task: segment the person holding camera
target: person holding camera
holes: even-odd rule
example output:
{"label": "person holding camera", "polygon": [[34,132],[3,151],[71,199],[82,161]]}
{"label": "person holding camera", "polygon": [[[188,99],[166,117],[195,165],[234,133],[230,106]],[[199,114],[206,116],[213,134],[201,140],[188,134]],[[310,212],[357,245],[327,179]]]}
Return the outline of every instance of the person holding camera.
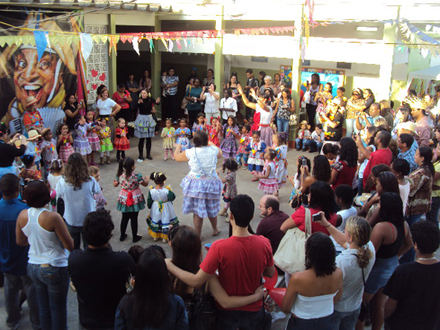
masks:
{"label": "person holding camera", "polygon": [[[335,212],[334,192],[328,183],[321,181],[317,181],[310,186],[310,192],[308,196],[309,210],[310,208],[312,219],[312,226],[311,230],[312,234],[317,232],[321,232],[327,235],[330,235],[329,230],[318,222],[321,218],[321,211],[324,212],[325,216],[329,223],[335,226],[337,221],[337,216]],[[286,219],[280,228],[284,233],[289,229],[296,227],[305,232],[305,218],[306,214],[304,206],[300,206],[291,216],[290,218]]]}
{"label": "person holding camera", "polygon": [[205,102],[205,106],[204,111],[206,116],[206,120],[210,125],[211,121],[211,118],[218,118],[220,117],[219,106],[219,101],[220,97],[219,93],[215,92],[216,88],[216,86],[214,83],[210,83],[206,88],[205,85],[202,89],[202,93],[200,96],[201,100]]}

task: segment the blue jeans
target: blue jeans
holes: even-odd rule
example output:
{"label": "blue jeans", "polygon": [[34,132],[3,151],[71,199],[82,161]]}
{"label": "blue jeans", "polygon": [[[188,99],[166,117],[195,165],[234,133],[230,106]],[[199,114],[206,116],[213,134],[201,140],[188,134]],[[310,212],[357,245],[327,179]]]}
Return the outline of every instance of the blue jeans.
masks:
{"label": "blue jeans", "polygon": [[287,325],[286,330],[332,330],[332,315],[328,315],[330,316],[320,318],[312,319],[304,319],[296,318],[292,316],[290,318]]}
{"label": "blue jeans", "polygon": [[7,316],[6,323],[8,327],[13,328],[18,325],[20,318],[20,290],[23,288],[26,294],[26,298],[29,309],[29,315],[30,321],[34,330],[41,329],[39,318],[39,311],[36,294],[36,290],[30,277],[26,276],[21,276],[5,273],[4,276],[5,281],[4,284],[5,306]]}
{"label": "blue jeans", "polygon": [[357,322],[360,311],[360,306],[357,310],[350,312],[339,312],[335,310],[333,314],[332,323],[332,330],[351,330],[355,329],[356,322]]}
{"label": "blue jeans", "polygon": [[308,148],[311,152],[318,151],[318,152],[320,151],[323,144],[322,142],[318,142],[314,140],[307,140],[304,142],[304,146],[303,149],[304,149]]}
{"label": "blue jeans", "polygon": [[432,197],[431,209],[427,214],[426,212],[426,217],[428,221],[432,221],[433,223],[438,225],[439,219],[440,201],[440,197]]}
{"label": "blue jeans", "polygon": [[67,271],[67,267],[55,267],[32,264],[28,264],[28,275],[32,280],[36,289],[37,300],[39,308],[40,324],[43,330],[67,330],[67,298],[69,283],[69,279]]}
{"label": "blue jeans", "polygon": [[363,192],[363,178],[358,178],[357,180],[358,188],[357,186],[358,192],[358,196],[361,196]]}
{"label": "blue jeans", "polygon": [[[413,262],[415,261],[415,252],[414,248],[412,248],[404,254],[399,260],[400,265],[401,264]],[[414,214],[416,215],[406,216],[405,215],[405,219],[409,226],[410,227],[415,223],[419,221],[423,214]]]}
{"label": "blue jeans", "polygon": [[306,140],[306,139],[295,138],[297,139],[295,141],[296,145],[296,149],[301,149],[303,145]]}
{"label": "blue jeans", "polygon": [[78,227],[70,226],[70,225],[66,223],[66,225],[70,234],[70,235],[74,241],[74,249],[80,249],[81,236],[82,238],[83,244],[83,248],[86,249],[87,248],[87,244],[84,237],[83,231],[83,227]]}
{"label": "blue jeans", "polygon": [[345,120],[346,126],[346,137],[352,137],[352,134],[356,132],[357,131],[356,126],[356,119],[347,119]]}
{"label": "blue jeans", "polygon": [[243,157],[243,162],[245,166],[247,166],[248,158],[249,158],[249,154],[239,153],[236,156],[236,160],[239,165],[241,166],[242,164],[241,160]]}
{"label": "blue jeans", "polygon": [[277,126],[278,132],[282,132],[289,133],[289,121],[288,119],[284,119],[277,117]]}
{"label": "blue jeans", "polygon": [[256,312],[243,311],[229,310],[217,310],[216,315],[216,326],[218,330],[234,330],[238,329],[243,330],[263,330],[265,319],[265,315],[263,307],[260,311]]}

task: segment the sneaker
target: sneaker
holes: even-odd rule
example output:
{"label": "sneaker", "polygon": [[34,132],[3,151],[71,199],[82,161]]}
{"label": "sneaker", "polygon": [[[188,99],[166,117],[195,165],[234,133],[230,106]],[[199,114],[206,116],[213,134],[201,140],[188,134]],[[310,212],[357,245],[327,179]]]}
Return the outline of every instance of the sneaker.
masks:
{"label": "sneaker", "polygon": [[166,157],[165,156],[164,161],[167,161],[168,159],[168,157]]}
{"label": "sneaker", "polygon": [[146,158],[150,160],[154,160],[153,159],[151,155],[147,155],[147,157]]}
{"label": "sneaker", "polygon": [[124,241],[127,237],[127,234],[124,234],[120,236],[120,241]]}
{"label": "sneaker", "polygon": [[139,162],[139,163],[144,161],[144,159],[143,158],[139,158],[138,157],[137,162]]}
{"label": "sneaker", "polygon": [[142,236],[140,235],[136,235],[133,239],[133,243],[135,243],[142,239]]}

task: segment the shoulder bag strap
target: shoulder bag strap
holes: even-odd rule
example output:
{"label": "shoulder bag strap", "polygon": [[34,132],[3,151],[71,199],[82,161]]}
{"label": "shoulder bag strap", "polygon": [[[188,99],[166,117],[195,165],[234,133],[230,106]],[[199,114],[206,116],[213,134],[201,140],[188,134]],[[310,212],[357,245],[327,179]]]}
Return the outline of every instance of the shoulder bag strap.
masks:
{"label": "shoulder bag strap", "polygon": [[305,208],[305,229],[306,237],[307,237],[311,236],[312,232],[311,225],[312,227],[311,220],[311,212],[309,208]]}

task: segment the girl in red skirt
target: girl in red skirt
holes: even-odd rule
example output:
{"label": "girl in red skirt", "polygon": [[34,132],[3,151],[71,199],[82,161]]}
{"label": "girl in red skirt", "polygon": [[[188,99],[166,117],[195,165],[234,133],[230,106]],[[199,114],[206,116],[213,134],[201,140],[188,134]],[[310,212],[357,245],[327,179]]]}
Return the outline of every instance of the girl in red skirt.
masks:
{"label": "girl in red skirt", "polygon": [[119,162],[121,158],[125,160],[125,150],[126,150],[130,149],[130,145],[127,136],[128,131],[126,126],[125,125],[125,119],[121,118],[119,118],[117,122],[118,123],[118,127],[117,127],[115,132],[116,136],[114,143],[114,147],[117,151],[117,161]]}

